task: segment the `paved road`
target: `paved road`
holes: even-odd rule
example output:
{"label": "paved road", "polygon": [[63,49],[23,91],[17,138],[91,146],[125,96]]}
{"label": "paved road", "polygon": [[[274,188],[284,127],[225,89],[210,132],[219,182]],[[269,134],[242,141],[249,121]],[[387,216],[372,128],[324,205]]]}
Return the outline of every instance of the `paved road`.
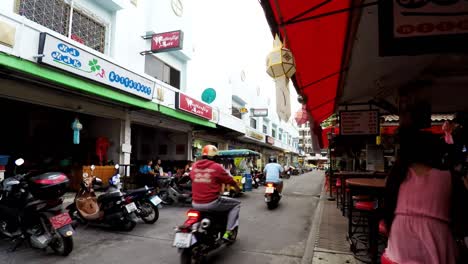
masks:
{"label": "paved road", "polygon": [[[268,211],[263,199],[263,187],[248,193],[242,199],[242,203],[239,239],[233,246],[222,251],[211,258],[210,263],[255,263],[260,264],[264,263],[293,264],[301,262],[310,228],[311,220],[317,206],[323,177],[321,172],[314,172],[294,177],[285,181],[284,195],[279,207],[272,211]],[[131,233],[119,233],[107,231],[91,227],[79,228],[75,237],[75,247],[71,255],[65,258],[55,256],[51,253],[24,247],[13,253],[7,253],[6,249],[11,245],[7,242],[0,241],[0,263],[56,263],[115,264],[119,263],[144,264],[152,263],[163,264],[172,264],[179,263],[179,257],[176,249],[171,247],[173,236],[173,228],[184,221],[184,215],[188,208],[172,207],[160,209],[160,219],[156,224],[152,225],[139,224]]]}

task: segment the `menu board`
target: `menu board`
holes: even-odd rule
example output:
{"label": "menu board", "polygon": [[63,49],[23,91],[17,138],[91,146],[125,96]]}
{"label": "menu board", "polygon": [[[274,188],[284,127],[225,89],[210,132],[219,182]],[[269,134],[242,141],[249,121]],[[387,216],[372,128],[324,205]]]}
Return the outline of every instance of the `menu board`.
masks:
{"label": "menu board", "polygon": [[379,114],[377,110],[366,110],[364,111],[346,111],[340,112],[340,135],[379,135]]}

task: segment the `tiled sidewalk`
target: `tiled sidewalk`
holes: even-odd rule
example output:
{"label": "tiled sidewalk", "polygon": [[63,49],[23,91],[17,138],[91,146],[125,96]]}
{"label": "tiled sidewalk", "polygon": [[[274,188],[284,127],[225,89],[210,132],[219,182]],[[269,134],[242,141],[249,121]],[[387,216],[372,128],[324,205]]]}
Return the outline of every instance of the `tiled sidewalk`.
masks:
{"label": "tiled sidewalk", "polygon": [[316,235],[314,249],[314,254],[312,263],[316,264],[329,263],[339,264],[343,263],[347,264],[352,263],[361,263],[360,261],[356,260],[350,250],[349,244],[346,238],[347,230],[347,218],[342,215],[340,210],[336,206],[336,201],[328,201],[327,199],[328,195],[323,191],[322,192],[318,209],[318,213],[321,214],[318,223],[316,223]]}

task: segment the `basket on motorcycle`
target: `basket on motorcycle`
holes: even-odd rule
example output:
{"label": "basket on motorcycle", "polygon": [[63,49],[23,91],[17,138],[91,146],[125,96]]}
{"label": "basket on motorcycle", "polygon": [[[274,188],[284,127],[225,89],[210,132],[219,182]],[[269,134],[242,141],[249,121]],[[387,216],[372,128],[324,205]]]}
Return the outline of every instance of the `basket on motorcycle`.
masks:
{"label": "basket on motorcycle", "polygon": [[89,194],[84,194],[76,198],[76,206],[78,210],[83,217],[88,220],[94,220],[99,218],[100,216],[100,212],[99,207],[96,196]]}
{"label": "basket on motorcycle", "polygon": [[30,178],[30,186],[32,195],[35,197],[42,200],[49,200],[56,199],[64,195],[67,190],[69,184],[69,180],[65,174],[58,172],[50,172],[46,173]]}

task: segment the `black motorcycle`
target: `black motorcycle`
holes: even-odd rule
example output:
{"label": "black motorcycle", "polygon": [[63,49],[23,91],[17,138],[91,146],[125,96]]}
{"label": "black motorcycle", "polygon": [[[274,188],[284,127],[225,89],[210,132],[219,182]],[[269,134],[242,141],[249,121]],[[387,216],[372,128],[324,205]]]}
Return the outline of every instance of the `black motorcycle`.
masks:
{"label": "black motorcycle", "polygon": [[[11,249],[12,252],[26,240],[32,247],[40,249],[45,249],[49,247],[58,255],[66,256],[70,254],[73,249],[73,239],[74,231],[72,225],[72,220],[67,213],[63,209],[63,197],[69,183],[68,178],[63,173],[57,172],[49,172],[33,176],[30,174],[18,174],[1,182],[0,187],[0,235],[15,241],[15,245]],[[15,163],[17,167],[21,166],[25,161],[19,158]]]}
{"label": "black motorcycle", "polygon": [[[149,187],[145,186],[139,189],[127,190],[123,190],[125,202],[125,206],[134,203],[138,209],[135,212],[137,216],[141,218],[145,223],[150,224],[154,224],[159,218],[159,211],[158,207],[162,201],[156,194],[156,191],[154,187]],[[116,173],[109,181],[110,188],[115,188],[118,190],[122,190],[121,177],[119,173],[119,165],[115,165]]]}
{"label": "black motorcycle", "polygon": [[238,222],[236,227],[233,231],[230,239],[228,240],[223,239],[223,236],[226,230],[228,212],[218,213],[220,212],[213,212],[199,211],[192,209],[187,212],[187,218],[184,224],[176,228],[176,231],[173,246],[179,249],[182,264],[197,263],[195,264],[205,263],[208,255],[215,250],[219,250],[234,243],[236,240],[238,232]]}
{"label": "black motorcycle", "polygon": [[179,181],[174,177],[161,177],[158,181],[159,188],[160,186],[159,196],[162,200],[162,204],[169,205],[176,203],[185,204],[192,204],[192,198],[191,185],[189,181],[183,184],[179,184]]}
{"label": "black motorcycle", "polygon": [[[126,203],[124,193],[115,188],[108,188],[106,192],[98,196],[97,198],[94,190],[102,188],[102,180],[84,172],[80,190],[76,194],[74,202],[67,207],[69,211],[70,216],[78,222],[85,224],[90,224],[119,229],[125,231],[131,231],[136,225],[136,220],[135,211],[137,211],[137,207],[134,202]],[[92,164],[91,168],[91,172],[93,172],[95,167]]]}

